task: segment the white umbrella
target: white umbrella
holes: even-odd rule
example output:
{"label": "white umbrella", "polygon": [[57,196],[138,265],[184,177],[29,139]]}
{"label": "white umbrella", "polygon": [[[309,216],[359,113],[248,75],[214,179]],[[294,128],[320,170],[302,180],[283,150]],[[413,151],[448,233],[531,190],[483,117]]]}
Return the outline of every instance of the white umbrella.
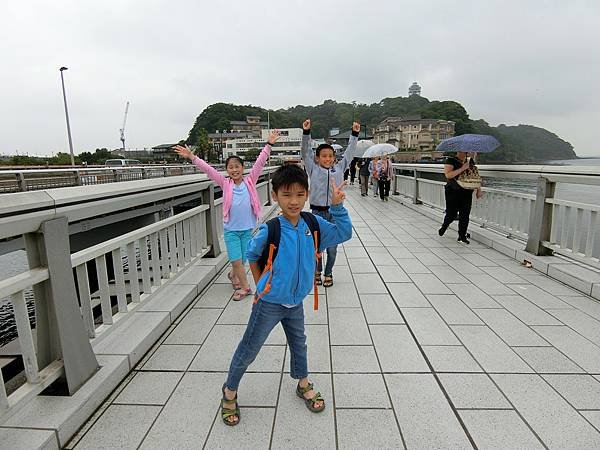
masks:
{"label": "white umbrella", "polygon": [[376,144],[370,147],[364,152],[363,157],[366,158],[380,157],[389,154],[395,153],[399,151],[396,147],[391,144],[384,143],[382,144]]}
{"label": "white umbrella", "polygon": [[337,152],[343,149],[343,146],[338,144],[333,144],[331,145],[333,149]]}
{"label": "white umbrella", "polygon": [[354,157],[362,157],[364,153],[367,149],[375,144],[373,141],[369,140],[359,140],[357,144],[356,151],[355,149]]}

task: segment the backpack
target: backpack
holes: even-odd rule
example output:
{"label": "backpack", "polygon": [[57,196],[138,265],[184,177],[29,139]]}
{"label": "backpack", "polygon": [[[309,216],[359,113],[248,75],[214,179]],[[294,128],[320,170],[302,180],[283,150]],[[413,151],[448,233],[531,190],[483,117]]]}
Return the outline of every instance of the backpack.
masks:
{"label": "backpack", "polygon": [[[268,230],[267,240],[262,252],[261,256],[257,262],[261,272],[261,276],[268,272],[270,272],[265,288],[262,293],[255,295],[254,304],[264,295],[270,291],[271,285],[273,262],[277,255],[281,234],[281,225],[278,216],[266,222]],[[301,217],[306,223],[310,230],[313,237],[315,249],[315,258],[317,263],[322,254],[319,252],[320,238],[320,227],[317,219],[312,213],[301,211]],[[318,310],[318,290],[315,279],[313,288],[314,298],[313,310]]]}

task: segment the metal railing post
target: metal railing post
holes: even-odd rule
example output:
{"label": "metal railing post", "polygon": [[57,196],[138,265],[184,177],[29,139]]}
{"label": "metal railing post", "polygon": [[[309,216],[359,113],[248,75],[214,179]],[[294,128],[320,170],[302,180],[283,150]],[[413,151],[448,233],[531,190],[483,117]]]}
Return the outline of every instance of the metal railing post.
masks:
{"label": "metal railing post", "polygon": [[78,186],[80,186],[82,185],[82,181],[81,177],[80,172],[79,170],[74,170],[73,172],[75,180],[75,184]]}
{"label": "metal railing post", "polygon": [[36,300],[38,358],[41,368],[59,357],[63,360],[65,373],[69,394],[76,392],[97,370],[99,366],[91,346],[81,313],[76,292],[71,263],[68,224],[66,216],[43,222],[39,233],[26,234],[26,244],[30,267],[47,266],[49,273],[49,279],[41,288],[33,287]]}
{"label": "metal railing post", "polygon": [[270,206],[272,205],[271,190],[271,173],[270,169],[267,173],[267,202],[266,206]]}
{"label": "metal railing post", "polygon": [[207,243],[210,244],[211,248],[207,254],[208,257],[217,257],[221,252],[220,248],[216,209],[214,198],[214,186],[211,184],[208,188],[202,191],[202,204],[209,205],[209,210],[205,213],[206,223]]}
{"label": "metal railing post", "polygon": [[27,191],[27,184],[23,173],[21,172],[20,172],[16,174],[16,175],[19,191],[23,192]]}
{"label": "metal railing post", "polygon": [[556,183],[550,181],[544,177],[539,177],[537,189],[536,198],[529,222],[528,239],[526,247],[526,251],[537,255],[551,255],[553,252],[542,244],[543,241],[549,241],[552,227],[552,221],[553,205],[545,200],[554,197]]}
{"label": "metal railing post", "polygon": [[397,172],[396,168],[393,168],[393,178],[392,195],[399,195],[398,188],[398,183]]}
{"label": "metal railing post", "polygon": [[419,199],[419,181],[418,183],[419,172],[415,169],[413,169],[413,178],[414,182],[413,191],[413,199],[412,203],[415,204],[421,204],[421,202]]}

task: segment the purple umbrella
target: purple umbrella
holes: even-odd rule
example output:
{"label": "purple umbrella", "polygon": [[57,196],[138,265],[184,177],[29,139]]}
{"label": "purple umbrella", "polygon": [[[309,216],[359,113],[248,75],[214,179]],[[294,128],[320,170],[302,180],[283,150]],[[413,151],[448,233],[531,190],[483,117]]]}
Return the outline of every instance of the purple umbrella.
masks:
{"label": "purple umbrella", "polygon": [[435,151],[446,152],[456,152],[461,151],[465,152],[488,153],[493,151],[501,145],[497,139],[490,135],[472,134],[465,134],[443,140],[437,147]]}

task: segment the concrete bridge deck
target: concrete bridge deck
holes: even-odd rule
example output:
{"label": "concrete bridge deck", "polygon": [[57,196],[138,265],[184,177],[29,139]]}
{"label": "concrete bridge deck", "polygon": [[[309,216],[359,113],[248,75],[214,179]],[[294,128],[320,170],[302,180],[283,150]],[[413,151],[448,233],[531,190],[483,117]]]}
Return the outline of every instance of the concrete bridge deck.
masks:
{"label": "concrete bridge deck", "polygon": [[191,304],[66,448],[78,449],[107,448],[252,448],[409,448],[555,448],[600,449],[600,303],[475,241],[468,246],[457,243],[452,230],[443,238],[437,237],[438,222],[395,202],[383,203],[371,197],[361,198],[356,187],[350,187],[348,204],[354,224],[354,238],[339,248],[334,287],[321,290],[321,308],[314,313],[310,297],[305,304],[311,378],[327,400],[327,409],[321,414],[311,414],[294,394],[295,382],[288,376],[289,356],[282,329],[276,328],[238,390],[243,420],[236,428],[223,426],[218,411],[220,392],[233,351],[244,330],[251,301],[232,302],[232,291],[224,272]]}

